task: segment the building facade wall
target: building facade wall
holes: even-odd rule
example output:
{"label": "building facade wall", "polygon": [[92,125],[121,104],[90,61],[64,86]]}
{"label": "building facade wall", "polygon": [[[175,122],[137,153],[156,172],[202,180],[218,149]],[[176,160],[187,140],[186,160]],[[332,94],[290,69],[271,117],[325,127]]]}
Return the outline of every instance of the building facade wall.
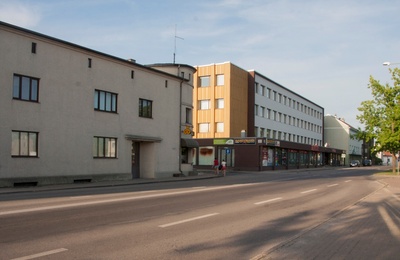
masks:
{"label": "building facade wall", "polygon": [[357,130],[349,125],[341,119],[335,116],[331,115],[324,116],[325,128],[325,137],[326,145],[330,147],[334,147],[346,151],[346,155],[343,161],[344,164],[348,165],[351,160],[359,160],[361,163],[362,157],[362,141],[352,138],[356,134]]}
{"label": "building facade wall", "polygon": [[[240,136],[240,132],[247,129],[247,115],[248,117],[247,100],[248,72],[236,66],[229,62],[207,65],[196,67],[197,71],[195,75],[194,84],[194,92],[193,96],[194,102],[194,114],[193,123],[196,138],[220,138],[232,136]],[[201,86],[201,77],[209,77],[209,86]],[[209,124],[209,131],[204,131],[200,130],[199,124],[205,124]],[[209,102],[208,108],[200,107],[203,101]],[[217,100],[223,100],[223,107],[218,107]],[[222,123],[224,128],[222,129],[217,126]]]}
{"label": "building facade wall", "polygon": [[258,137],[262,137],[311,145],[323,146],[323,121],[324,109],[316,104],[263,76],[257,72],[251,71],[250,74],[254,79],[255,84],[254,89],[255,100],[254,103],[254,114],[255,120],[254,136]]}
{"label": "building facade wall", "polygon": [[[164,177],[179,172],[180,164],[178,157],[180,150],[181,124],[181,115],[180,94],[190,107],[191,91],[186,89],[180,93],[182,79],[168,74],[82,47],[16,27],[0,23],[0,51],[1,59],[6,66],[0,66],[0,115],[1,119],[0,130],[0,180],[10,179],[39,178],[94,176],[117,178],[132,178],[132,141],[140,142],[142,147],[140,159],[141,177],[150,178]],[[11,156],[12,131],[34,132],[38,134],[38,156]],[[16,74],[39,79],[38,102],[31,102],[13,98],[13,78]],[[94,137],[116,138],[116,158],[93,158],[93,143]],[[94,106],[94,94],[97,90],[117,95],[117,111],[112,112],[95,111]],[[139,116],[139,99],[144,99],[152,102],[152,117],[148,118]],[[35,42],[35,53],[31,52]],[[191,88],[189,84],[185,84],[184,88]]]}

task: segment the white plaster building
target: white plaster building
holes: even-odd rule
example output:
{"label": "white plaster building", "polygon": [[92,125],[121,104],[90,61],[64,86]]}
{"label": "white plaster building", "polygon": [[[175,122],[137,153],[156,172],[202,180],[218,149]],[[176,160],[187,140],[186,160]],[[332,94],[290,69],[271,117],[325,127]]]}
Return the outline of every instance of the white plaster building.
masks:
{"label": "white plaster building", "polygon": [[0,186],[8,186],[29,182],[41,185],[45,184],[62,183],[86,180],[145,178],[169,177],[178,174],[189,174],[192,170],[191,148],[197,145],[192,139],[192,76],[196,69],[188,65],[164,64],[162,70],[138,64],[131,60],[125,60],[51,37],[5,23],[0,22],[0,57],[2,64],[0,71]]}
{"label": "white plaster building", "polygon": [[265,137],[273,139],[318,146],[323,146],[323,122],[324,108],[288,89],[255,71],[250,71],[250,75],[254,77],[255,84],[254,88],[255,92],[254,103],[254,129],[256,137]]}
{"label": "white plaster building", "polygon": [[362,152],[363,142],[352,137],[356,134],[358,130],[347,123],[343,119],[333,115],[326,115],[324,118],[324,132],[326,145],[329,147],[333,147],[339,149],[345,150],[346,152],[345,158],[342,158],[342,164],[349,165],[351,160],[359,160],[362,164],[362,159],[363,150]]}

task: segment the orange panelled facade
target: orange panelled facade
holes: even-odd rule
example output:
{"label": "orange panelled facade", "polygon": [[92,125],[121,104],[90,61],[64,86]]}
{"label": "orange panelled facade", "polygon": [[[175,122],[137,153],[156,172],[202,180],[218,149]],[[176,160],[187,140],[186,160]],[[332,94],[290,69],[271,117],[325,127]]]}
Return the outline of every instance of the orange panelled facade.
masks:
{"label": "orange panelled facade", "polygon": [[[195,135],[194,138],[213,138],[240,137],[241,131],[245,130],[247,133],[248,112],[248,72],[236,66],[229,62],[216,64],[195,67],[197,70],[194,76],[194,89],[193,98],[194,102],[193,123]],[[202,85],[202,77],[206,78]]]}

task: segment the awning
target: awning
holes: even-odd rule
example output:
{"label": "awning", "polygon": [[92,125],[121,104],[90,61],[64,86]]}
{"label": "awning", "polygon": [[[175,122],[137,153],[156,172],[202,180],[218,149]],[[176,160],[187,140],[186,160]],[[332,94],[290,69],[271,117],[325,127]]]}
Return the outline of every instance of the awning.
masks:
{"label": "awning", "polygon": [[183,138],[181,140],[181,146],[184,147],[193,148],[197,148],[199,147],[199,143],[195,140],[191,139],[187,139]]}
{"label": "awning", "polygon": [[158,137],[145,136],[135,135],[127,135],[125,136],[127,140],[130,140],[138,142],[161,142],[162,140],[162,138]]}

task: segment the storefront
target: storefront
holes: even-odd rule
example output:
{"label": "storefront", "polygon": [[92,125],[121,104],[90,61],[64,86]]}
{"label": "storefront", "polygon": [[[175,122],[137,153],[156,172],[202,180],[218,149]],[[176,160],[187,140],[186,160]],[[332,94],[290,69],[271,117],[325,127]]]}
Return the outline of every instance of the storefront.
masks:
{"label": "storefront", "polygon": [[228,168],[239,171],[257,171],[278,170],[320,167],[326,165],[337,166],[341,165],[341,155],[346,151],[330,148],[296,143],[284,141],[272,140],[264,138],[244,138],[229,138],[207,139],[196,139],[200,146],[194,152],[194,167],[197,169],[207,169],[211,168],[214,160],[216,157],[220,162],[224,159],[227,163]]}

